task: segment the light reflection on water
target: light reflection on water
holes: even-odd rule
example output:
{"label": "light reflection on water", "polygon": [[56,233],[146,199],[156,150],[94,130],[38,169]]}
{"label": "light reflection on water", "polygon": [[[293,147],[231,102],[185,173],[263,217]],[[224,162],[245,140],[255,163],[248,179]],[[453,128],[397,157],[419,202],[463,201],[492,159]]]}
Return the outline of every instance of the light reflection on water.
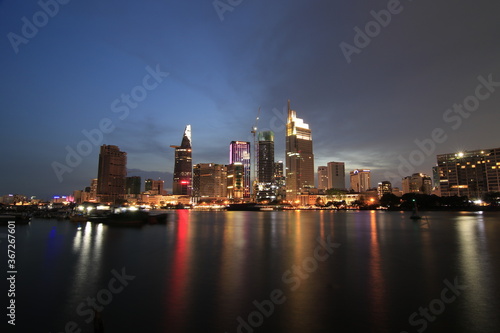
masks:
{"label": "light reflection on water", "polygon": [[[59,314],[50,309],[31,308],[27,305],[26,312],[38,318],[36,328],[51,331],[61,331],[68,320],[82,321],[74,311],[80,302],[108,285],[111,270],[125,267],[128,273],[138,276],[103,311],[106,330],[119,332],[140,331],[148,327],[147,332],[238,332],[238,316],[245,320],[256,308],[254,301],[261,302],[269,299],[272,290],[282,290],[287,301],[274,307],[273,314],[265,318],[255,332],[416,332],[417,328],[410,325],[407,317],[441,295],[445,279],[453,281],[456,277],[468,287],[425,332],[440,332],[451,329],[455,332],[495,332],[499,329],[496,317],[500,290],[496,282],[500,280],[500,214],[452,213],[428,213],[425,222],[411,222],[406,214],[395,212],[337,212],[311,211],[273,212],[196,212],[181,210],[170,213],[169,224],[134,229],[109,227],[87,223],[78,231],[74,224],[40,220],[33,221],[28,232],[17,241],[31,244],[25,258],[35,257],[38,250],[46,248],[44,266],[31,264],[23,267],[25,276],[33,277],[31,282],[20,285],[26,290],[19,297],[22,304],[29,304],[32,297],[49,297],[49,292],[36,287],[38,275],[58,286],[57,298],[49,304],[63,303],[68,310]],[[308,273],[296,271],[285,280],[284,273],[302,265],[305,259],[313,256],[319,237],[341,244],[326,261],[318,263],[317,268]],[[49,276],[41,270],[48,267],[58,267]],[[92,326],[82,326],[82,332],[92,332]]]}

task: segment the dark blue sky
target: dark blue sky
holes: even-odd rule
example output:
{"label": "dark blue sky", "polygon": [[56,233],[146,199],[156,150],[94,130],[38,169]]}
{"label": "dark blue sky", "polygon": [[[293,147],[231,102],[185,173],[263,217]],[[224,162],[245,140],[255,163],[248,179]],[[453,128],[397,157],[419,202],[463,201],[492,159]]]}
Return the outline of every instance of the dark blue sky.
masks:
{"label": "dark blue sky", "polygon": [[[150,172],[172,172],[174,152],[170,145],[180,143],[185,125],[191,123],[193,132],[193,162],[228,163],[228,144],[233,140],[248,140],[259,106],[263,109],[259,127],[276,131],[276,159],[284,159],[284,111],[287,99],[291,99],[293,109],[312,127],[316,167],[331,161],[345,161],[347,170],[366,167],[373,170],[373,185],[389,177],[388,172],[395,178],[407,175],[397,168],[413,154],[412,171],[430,173],[437,154],[467,149],[499,147],[500,87],[479,88],[483,101],[475,98],[478,76],[500,83],[500,4],[497,0],[461,1],[380,1],[281,1],[245,0],[220,17],[211,1],[75,1],[60,6],[54,17],[39,13],[42,9],[36,1],[0,1],[1,137],[0,194],[17,193],[42,196],[69,194],[75,189],[83,189],[97,174],[98,146],[81,144],[86,138],[82,132],[94,130],[103,121],[108,132],[96,143],[115,144],[128,153],[128,168]],[[379,12],[389,7],[394,12],[385,27],[370,32],[371,42],[357,40],[359,46],[348,64],[340,46],[342,42],[355,46],[355,26],[365,31],[365,25],[374,19],[371,11]],[[429,139],[434,128],[441,128],[446,140],[436,143],[429,156],[420,154],[415,141]],[[69,166],[66,161],[67,147],[77,150],[79,143],[86,155]],[[445,111],[465,101],[474,112]],[[58,177],[53,166],[66,165],[65,172]],[[36,33],[23,25],[35,21],[39,26]],[[121,97],[132,94],[140,100],[127,103]],[[157,70],[157,79],[144,77]]]}

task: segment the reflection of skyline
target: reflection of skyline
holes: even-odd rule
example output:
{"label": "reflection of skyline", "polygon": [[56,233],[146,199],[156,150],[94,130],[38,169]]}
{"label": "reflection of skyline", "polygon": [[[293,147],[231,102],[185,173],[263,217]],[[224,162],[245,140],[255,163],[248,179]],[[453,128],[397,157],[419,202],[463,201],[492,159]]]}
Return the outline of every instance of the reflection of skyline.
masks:
{"label": "reflection of skyline", "polygon": [[178,210],[176,213],[177,219],[175,227],[175,244],[173,254],[173,261],[171,269],[169,271],[171,275],[164,280],[168,282],[167,287],[167,292],[166,301],[167,307],[166,311],[167,313],[166,317],[169,322],[164,326],[174,329],[185,327],[188,311],[189,291],[187,287],[190,277],[188,276],[189,266],[191,263],[191,258],[190,225],[189,216],[190,212],[186,210]]}
{"label": "reflection of skyline", "polygon": [[[70,290],[74,291],[87,290],[86,285],[95,286],[101,274],[102,262],[102,249],[104,236],[106,231],[102,224],[93,224],[90,222],[86,222],[79,226],[73,239],[72,248],[73,253],[78,255],[74,269],[74,273],[70,275],[74,278]],[[77,292],[70,293],[76,298],[79,293]]]}
{"label": "reflection of skyline", "polygon": [[370,304],[371,308],[370,315],[371,313],[371,322],[377,325],[375,327],[386,327],[388,318],[386,317],[387,311],[387,282],[384,276],[383,264],[379,241],[379,234],[377,220],[377,213],[374,211],[370,211],[370,250],[369,273],[370,278],[369,281]]}
{"label": "reflection of skyline", "polygon": [[492,273],[490,269],[490,265],[491,259],[487,250],[488,242],[485,232],[484,218],[482,214],[476,214],[472,216],[460,216],[457,218],[456,229],[459,248],[458,249],[458,264],[461,268],[462,274],[456,277],[461,285],[467,285],[466,295],[467,299],[467,304],[475,304],[476,306],[468,306],[463,314],[471,321],[480,322],[483,327],[487,326],[492,319],[484,316],[484,308],[491,306],[491,292],[495,287]]}
{"label": "reflection of skyline", "polygon": [[[75,311],[78,304],[107,286],[109,270],[119,262],[131,273],[139,272],[133,286],[105,308],[105,319],[111,324],[114,318],[122,316],[124,324],[135,320],[122,314],[137,310],[135,304],[144,304],[136,314],[141,321],[146,318],[161,331],[181,332],[210,330],[231,333],[237,331],[237,317],[247,318],[255,308],[253,301],[265,301],[272,289],[282,289],[286,299],[257,331],[268,332],[285,331],[291,333],[306,331],[334,330],[335,325],[352,325],[353,330],[369,327],[412,330],[407,320],[413,312],[429,306],[431,301],[440,297],[445,279],[453,283],[456,276],[459,283],[468,287],[456,300],[446,306],[445,312],[429,325],[429,331],[440,331],[448,325],[458,332],[469,332],[472,324],[485,332],[494,330],[498,323],[491,313],[498,305],[496,279],[500,271],[495,262],[499,239],[497,215],[469,213],[429,213],[430,227],[424,230],[398,213],[372,212],[242,212],[212,213],[183,210],[174,212],[168,226],[146,226],[140,229],[127,229],[87,224],[82,224],[82,231],[76,231],[76,224],[57,222],[34,223],[34,227],[44,230],[29,235],[43,245],[43,273],[31,264],[24,268],[27,273],[39,275],[47,291],[42,292],[47,295],[56,291],[58,295],[49,301],[51,307],[69,308],[64,315],[58,314],[56,328],[62,327],[67,320],[84,321]],[[330,237],[342,247],[299,282],[301,286],[292,291],[292,283],[283,282],[283,274],[312,255],[318,239]],[[64,272],[56,273],[62,266],[67,267]],[[49,281],[48,268],[53,271]]]}

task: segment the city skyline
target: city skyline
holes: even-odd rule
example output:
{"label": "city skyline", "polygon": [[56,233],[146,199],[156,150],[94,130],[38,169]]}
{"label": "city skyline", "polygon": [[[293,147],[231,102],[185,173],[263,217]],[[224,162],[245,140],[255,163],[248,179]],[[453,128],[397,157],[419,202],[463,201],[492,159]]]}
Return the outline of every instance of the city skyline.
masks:
{"label": "city skyline", "polygon": [[[444,1],[430,5],[424,2],[405,2],[377,34],[357,35],[387,7],[387,1],[346,3],[290,1],[285,3],[245,2],[220,16],[211,2],[171,3],[148,0],[140,3],[124,1],[94,4],[74,2],[59,4],[58,11],[30,31],[24,25],[45,12],[37,1],[0,1],[0,65],[3,75],[0,103],[5,129],[0,133],[3,161],[0,167],[0,189],[3,194],[16,193],[47,198],[87,186],[98,173],[96,162],[101,144],[115,145],[127,152],[129,175],[155,179],[161,176],[170,191],[174,168],[174,155],[169,145],[178,142],[181,130],[188,122],[193,128],[193,164],[211,161],[225,165],[229,140],[252,141],[251,130],[259,105],[262,109],[258,128],[275,132],[275,160],[285,160],[286,101],[289,97],[314,132],[314,164],[320,166],[332,161],[344,161],[347,171],[358,168],[372,170],[372,185],[387,179],[400,188],[402,178],[417,173],[431,174],[436,155],[499,146],[497,126],[499,122],[500,48],[497,41],[499,3],[494,2],[464,3]],[[346,57],[345,45],[356,51]]]}

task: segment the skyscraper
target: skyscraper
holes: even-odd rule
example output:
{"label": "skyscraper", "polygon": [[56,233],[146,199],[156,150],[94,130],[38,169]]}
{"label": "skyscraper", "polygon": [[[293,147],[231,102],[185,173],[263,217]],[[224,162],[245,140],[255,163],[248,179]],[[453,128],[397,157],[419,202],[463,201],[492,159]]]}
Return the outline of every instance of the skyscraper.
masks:
{"label": "skyscraper", "polygon": [[102,145],[100,148],[97,184],[97,197],[100,202],[106,202],[115,203],[117,199],[123,199],[125,192],[125,183],[126,171],[127,155],[125,152],[121,152],[117,146],[111,145]]}
{"label": "skyscraper", "polygon": [[267,200],[271,201],[276,199],[276,191],[277,187],[274,181],[274,133],[271,131],[264,131],[259,133],[258,138],[258,161],[257,165],[258,171],[258,177],[257,192],[256,194],[257,200]]}
{"label": "skyscraper", "polygon": [[230,145],[229,164],[233,164],[239,162],[243,163],[243,198],[250,198],[251,174],[251,165],[250,142],[236,141],[231,141]]}
{"label": "skyscraper", "polygon": [[369,170],[361,170],[357,169],[350,172],[350,177],[351,189],[359,193],[367,191],[371,186],[370,173],[372,172]]}
{"label": "skyscraper", "polygon": [[286,186],[287,200],[296,200],[298,195],[307,189],[314,187],[314,163],[313,144],[311,132],[308,124],[304,123],[303,119],[297,118],[296,111],[291,110],[290,105],[290,101],[288,101],[288,116],[286,128]]}
{"label": "skyscraper", "polygon": [[227,165],[227,197],[230,199],[239,199],[243,198],[244,188],[243,184],[244,176],[243,177],[244,172],[244,168],[242,162],[235,162],[235,163]]}
{"label": "skyscraper", "polygon": [[330,162],[327,164],[328,168],[328,188],[331,189],[344,190],[346,189],[345,182],[345,163],[343,162]]}
{"label": "skyscraper", "polygon": [[259,132],[258,139],[259,139],[258,146],[258,179],[260,183],[270,183],[273,181],[274,171],[274,132],[270,131]]}
{"label": "skyscraper", "polygon": [[318,189],[320,189],[325,190],[329,188],[328,185],[328,174],[327,170],[328,170],[327,166],[319,166],[317,171],[318,177]]}
{"label": "skyscraper", "polygon": [[191,130],[191,125],[187,125],[185,129],[181,144],[180,146],[171,145],[170,147],[175,148],[175,162],[173,178],[173,195],[191,195],[192,183],[192,153]]}

